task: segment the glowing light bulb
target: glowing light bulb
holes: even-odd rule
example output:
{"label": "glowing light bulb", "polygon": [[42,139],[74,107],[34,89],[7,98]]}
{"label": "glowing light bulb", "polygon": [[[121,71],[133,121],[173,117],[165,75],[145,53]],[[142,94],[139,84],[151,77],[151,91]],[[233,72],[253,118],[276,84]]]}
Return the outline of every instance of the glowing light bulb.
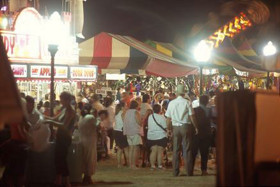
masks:
{"label": "glowing light bulb", "polygon": [[210,57],[211,59],[212,48],[207,44],[205,40],[203,40],[198,43],[198,44],[194,49],[194,57],[197,62],[205,62],[209,61]]}
{"label": "glowing light bulb", "polygon": [[263,52],[264,56],[271,56],[275,54],[276,54],[277,50],[276,48],[270,40],[267,45],[263,48]]}

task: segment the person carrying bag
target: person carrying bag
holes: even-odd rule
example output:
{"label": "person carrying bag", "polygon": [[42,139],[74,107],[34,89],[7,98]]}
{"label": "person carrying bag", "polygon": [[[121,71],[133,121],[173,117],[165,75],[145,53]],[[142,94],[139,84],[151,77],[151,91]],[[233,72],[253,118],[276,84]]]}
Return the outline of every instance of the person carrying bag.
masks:
{"label": "person carrying bag", "polygon": [[158,169],[162,169],[163,168],[162,163],[162,157],[164,150],[167,145],[167,140],[168,142],[167,135],[167,127],[166,120],[164,116],[159,114],[161,111],[161,106],[157,104],[156,103],[153,107],[153,109],[154,113],[149,116],[148,121],[148,125],[147,146],[151,149],[150,160],[151,166],[151,170],[154,170],[156,166],[155,167],[156,160],[157,162]]}

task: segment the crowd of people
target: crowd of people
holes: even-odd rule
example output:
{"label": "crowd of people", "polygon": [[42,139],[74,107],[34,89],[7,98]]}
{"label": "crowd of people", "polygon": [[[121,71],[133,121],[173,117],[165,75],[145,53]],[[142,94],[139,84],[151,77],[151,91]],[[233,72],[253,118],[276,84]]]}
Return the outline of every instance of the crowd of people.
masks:
{"label": "crowd of people", "polygon": [[[201,175],[207,175],[207,164],[210,146],[215,147],[214,135],[216,127],[215,92],[209,92],[209,96],[204,94],[198,98],[192,93],[186,91],[185,86],[179,84],[175,93],[164,93],[160,90],[153,95],[146,93],[136,96],[129,92],[117,93],[116,98],[111,94],[103,98],[99,95],[95,94],[88,99],[80,95],[76,98],[68,92],[61,92],[60,101],[56,101],[54,106],[54,117],[50,117],[50,103],[47,96],[44,102],[39,102],[36,107],[34,97],[21,95],[22,103],[25,113],[25,118],[23,124],[8,124],[5,130],[1,130],[1,157],[6,168],[2,180],[2,184],[17,184],[24,183],[24,165],[27,155],[27,151],[44,152],[50,145],[50,141],[55,141],[55,158],[56,184],[70,186],[69,169],[67,161],[68,151],[73,138],[73,131],[78,132],[79,138],[79,144],[82,148],[82,158],[83,168],[83,184],[91,184],[98,160],[109,158],[116,152],[117,168],[126,167],[133,169],[141,167],[148,167],[152,170],[162,170],[168,167],[168,160],[167,147],[173,149],[172,164],[174,177],[180,174],[180,166],[184,165],[188,176],[192,176],[196,157],[199,151],[201,158]],[[13,154],[18,163],[5,158]],[[10,132],[11,136],[7,141],[4,137],[4,132]]]}

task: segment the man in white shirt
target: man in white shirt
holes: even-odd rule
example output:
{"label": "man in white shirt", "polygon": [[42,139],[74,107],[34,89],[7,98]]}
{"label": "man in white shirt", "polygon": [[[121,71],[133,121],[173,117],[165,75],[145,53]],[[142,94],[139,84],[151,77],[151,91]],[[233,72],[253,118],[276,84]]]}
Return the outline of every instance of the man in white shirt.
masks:
{"label": "man in white shirt", "polygon": [[30,96],[26,96],[27,119],[30,124],[31,124],[31,128],[29,130],[29,134],[28,141],[31,147],[31,150],[37,152],[41,152],[47,149],[49,145],[49,140],[51,133],[48,125],[42,123],[44,119],[42,114],[35,108],[35,103],[34,99]]}
{"label": "man in white shirt", "polygon": [[185,94],[185,87],[182,85],[177,85],[177,98],[171,101],[168,106],[165,116],[167,117],[167,124],[170,130],[172,124],[173,134],[173,176],[178,176],[180,171],[179,162],[179,154],[181,145],[183,145],[183,151],[186,151],[183,154],[185,166],[186,171],[188,176],[193,176],[192,159],[192,154],[190,146],[191,132],[189,132],[191,127],[192,123],[195,125],[194,114],[193,110],[191,106],[191,102],[184,98]]}
{"label": "man in white shirt", "polygon": [[28,122],[33,126],[36,125],[39,120],[43,120],[43,117],[41,113],[35,108],[35,103],[34,98],[33,98],[30,96],[26,96],[26,104],[28,116],[27,117]]}

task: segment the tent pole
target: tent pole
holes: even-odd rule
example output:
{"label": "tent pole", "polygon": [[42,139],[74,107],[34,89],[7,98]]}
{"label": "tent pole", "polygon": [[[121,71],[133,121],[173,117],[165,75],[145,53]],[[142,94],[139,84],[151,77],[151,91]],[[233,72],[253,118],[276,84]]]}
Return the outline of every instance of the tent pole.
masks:
{"label": "tent pole", "polygon": [[203,73],[202,75],[203,71],[203,66],[200,66],[200,76],[199,74],[200,78],[200,85],[199,83],[200,96],[203,94]]}
{"label": "tent pole", "polygon": [[270,74],[271,73],[267,72],[267,76],[266,89],[269,90],[269,88],[270,82],[269,84],[270,80]]}

